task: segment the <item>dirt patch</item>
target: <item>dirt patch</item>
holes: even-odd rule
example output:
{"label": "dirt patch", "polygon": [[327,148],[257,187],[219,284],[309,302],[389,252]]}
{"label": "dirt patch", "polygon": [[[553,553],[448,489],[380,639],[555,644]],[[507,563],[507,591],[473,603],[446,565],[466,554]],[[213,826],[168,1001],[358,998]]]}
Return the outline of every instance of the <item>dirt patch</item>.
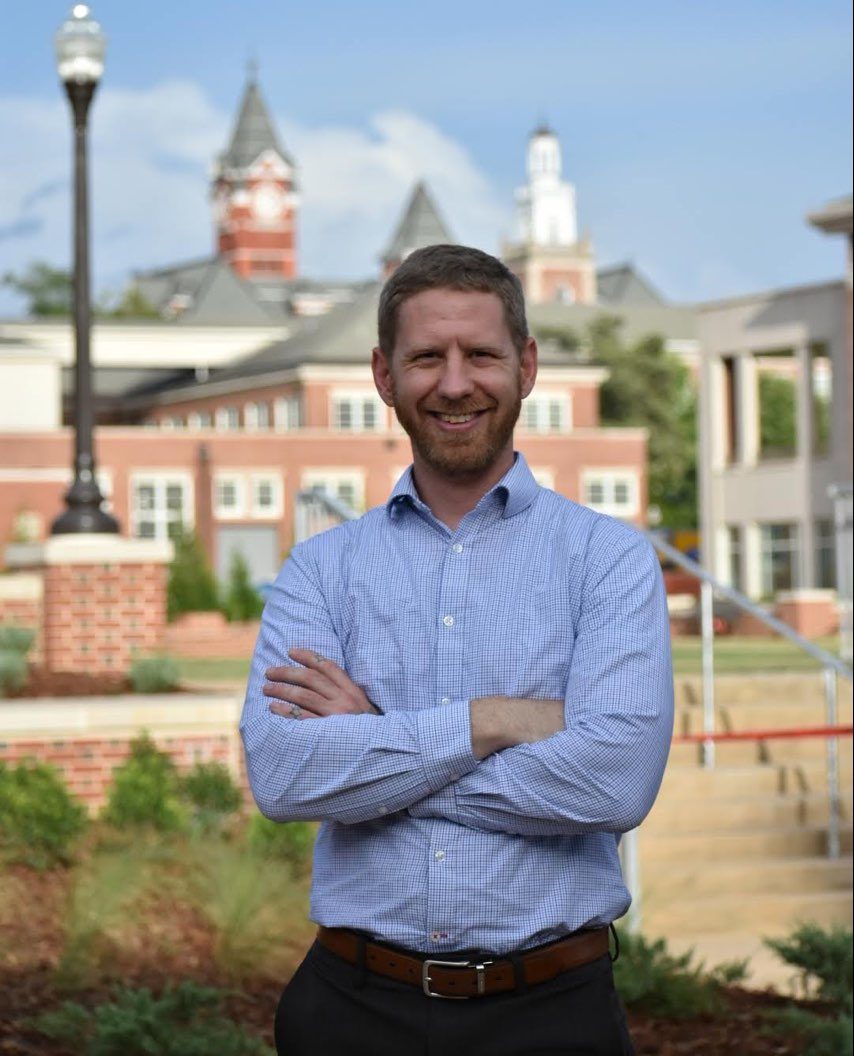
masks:
{"label": "dirt patch", "polygon": [[108,674],[96,674],[50,671],[43,667],[34,665],[30,667],[27,680],[21,688],[7,692],[7,698],[77,697],[82,696],[111,696],[133,692],[133,688],[127,676]]}
{"label": "dirt patch", "polygon": [[[117,984],[148,988],[156,993],[184,979],[226,990],[223,1007],[228,1016],[272,1046],[272,1020],[282,988],[304,952],[296,942],[280,978],[257,977],[237,983],[216,968],[213,954],[215,935],[210,923],[191,907],[160,896],[123,931],[119,942],[114,936],[98,953],[98,978],[90,985],[67,992],[59,988],[56,971],[63,945],[63,919],[69,893],[69,874],[59,869],[43,875],[21,867],[0,871],[0,1056],[73,1056],[67,1048],[42,1036],[31,1024],[31,1019],[71,998],[89,1009],[110,998]],[[791,1003],[775,994],[728,988],[724,990],[722,1014],[681,1021],[630,1013],[628,1019],[639,1056],[804,1056],[797,1040],[768,1033],[768,1014]]]}

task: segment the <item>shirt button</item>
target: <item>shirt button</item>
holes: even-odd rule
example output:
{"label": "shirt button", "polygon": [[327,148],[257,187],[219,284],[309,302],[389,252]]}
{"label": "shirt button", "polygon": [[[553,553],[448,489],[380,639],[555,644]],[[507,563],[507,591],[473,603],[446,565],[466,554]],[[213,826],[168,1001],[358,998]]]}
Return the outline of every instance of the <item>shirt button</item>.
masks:
{"label": "shirt button", "polygon": [[442,705],[449,705],[451,702],[451,698],[447,697],[442,697],[439,703]]}
{"label": "shirt button", "polygon": [[388,809],[385,805],[379,807],[379,814],[381,815],[385,815],[388,813]]}
{"label": "shirt button", "polygon": [[458,554],[462,553],[464,548],[461,543],[457,543],[453,545],[452,549],[454,553]]}
{"label": "shirt button", "polygon": [[443,617],[442,623],[447,627],[452,627],[455,621],[453,615],[447,615]]}
{"label": "shirt button", "polygon": [[443,850],[437,850],[434,855],[435,861],[441,861],[445,859],[446,855]]}

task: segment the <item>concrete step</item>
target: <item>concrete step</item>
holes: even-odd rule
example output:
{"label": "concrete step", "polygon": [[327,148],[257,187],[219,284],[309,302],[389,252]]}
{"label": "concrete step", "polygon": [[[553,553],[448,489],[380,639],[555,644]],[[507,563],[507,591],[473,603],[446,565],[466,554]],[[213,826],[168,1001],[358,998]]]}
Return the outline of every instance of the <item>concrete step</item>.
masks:
{"label": "concrete step", "polygon": [[[775,701],[824,705],[824,675],[817,669],[815,671],[776,673],[771,672],[749,673],[717,674],[715,678],[715,697],[720,705],[748,704],[764,701]],[[702,701],[702,681],[700,676],[676,676],[674,683],[677,704],[699,706]],[[852,701],[852,684],[840,677],[837,681],[837,695],[840,704]]]}
{"label": "concrete step", "polygon": [[[828,823],[829,811],[829,799],[825,793],[791,793],[737,797],[660,796],[653,810],[644,823],[644,832],[668,832],[673,835],[683,832],[696,832],[699,825],[710,832],[783,826],[788,827],[802,826],[819,827]],[[852,817],[852,792],[848,790],[840,796],[841,818],[850,825]]]}
{"label": "concrete step", "polygon": [[[715,766],[742,767],[764,763],[788,763],[794,761],[816,762],[826,758],[827,748],[827,738],[813,738],[730,741],[719,741],[714,744]],[[703,761],[702,743],[671,744],[669,764],[681,767],[701,766]],[[840,767],[846,767],[850,773],[852,762],[852,738],[838,740]]]}
{"label": "concrete step", "polygon": [[718,765],[711,769],[676,763],[672,758],[667,767],[655,809],[660,801],[669,797],[693,797],[710,798],[720,796],[755,795],[770,794],[787,790],[786,775],[777,765],[755,763],[743,766],[730,766]]}
{"label": "concrete step", "polygon": [[[825,792],[827,788],[827,769],[825,760],[808,759],[781,763],[778,768],[782,790],[789,791]],[[852,787],[852,773],[854,773],[851,756],[842,754],[839,759],[839,788],[841,792]]]}
{"label": "concrete step", "polygon": [[[672,834],[641,829],[639,839],[639,853],[642,876],[654,875],[657,870],[683,864],[687,861],[711,864],[723,861],[754,861],[769,858],[807,858],[824,856],[827,849],[826,825],[813,828],[797,827],[780,827],[758,828],[735,832],[715,832],[701,831]],[[840,843],[843,854],[850,855],[852,846],[852,826],[848,824],[841,829]]]}
{"label": "concrete step", "polygon": [[[729,731],[824,726],[827,719],[824,703],[791,703],[764,699],[760,701],[742,704],[732,704],[716,703],[716,721],[719,729]],[[674,728],[679,733],[686,734],[703,732],[703,709],[697,706],[676,707]],[[840,705],[837,711],[837,725],[850,725],[852,721],[852,705],[848,702]]]}
{"label": "concrete step", "polygon": [[801,922],[808,921],[824,926],[836,924],[850,924],[852,917],[852,894],[850,890],[797,893],[768,893],[732,896],[713,896],[641,906],[643,927],[653,933],[665,935],[686,934],[690,931],[708,933],[752,930],[762,935],[772,928],[794,929]]}
{"label": "concrete step", "polygon": [[805,893],[852,891],[852,862],[850,857],[830,859],[825,856],[797,859],[788,857],[753,861],[731,861],[683,864],[641,873],[641,880],[644,904],[649,906],[668,905],[697,898],[729,895]]}

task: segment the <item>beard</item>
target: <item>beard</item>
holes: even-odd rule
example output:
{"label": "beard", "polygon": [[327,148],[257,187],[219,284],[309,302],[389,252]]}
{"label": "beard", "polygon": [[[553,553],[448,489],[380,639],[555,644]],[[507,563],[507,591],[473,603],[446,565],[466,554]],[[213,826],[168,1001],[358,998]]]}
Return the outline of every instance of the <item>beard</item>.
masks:
{"label": "beard", "polygon": [[[413,450],[427,466],[443,476],[457,480],[475,478],[493,466],[510,444],[515,426],[521,411],[521,393],[517,387],[514,399],[503,407],[496,405],[488,410],[486,420],[470,433],[452,434],[441,434],[431,427],[429,414],[418,406],[410,407],[399,401],[396,391],[392,392],[393,404],[398,420],[410,438]],[[476,409],[470,406],[432,406],[433,411],[450,415],[464,415]]]}

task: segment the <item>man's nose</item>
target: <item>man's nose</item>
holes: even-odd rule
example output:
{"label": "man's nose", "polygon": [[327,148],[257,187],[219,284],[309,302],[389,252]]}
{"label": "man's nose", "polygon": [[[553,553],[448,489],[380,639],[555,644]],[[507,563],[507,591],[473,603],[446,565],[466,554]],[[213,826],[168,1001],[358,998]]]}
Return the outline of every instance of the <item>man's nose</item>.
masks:
{"label": "man's nose", "polygon": [[470,365],[463,355],[450,354],[445,358],[438,386],[438,391],[440,395],[449,400],[458,400],[471,394],[474,388]]}

